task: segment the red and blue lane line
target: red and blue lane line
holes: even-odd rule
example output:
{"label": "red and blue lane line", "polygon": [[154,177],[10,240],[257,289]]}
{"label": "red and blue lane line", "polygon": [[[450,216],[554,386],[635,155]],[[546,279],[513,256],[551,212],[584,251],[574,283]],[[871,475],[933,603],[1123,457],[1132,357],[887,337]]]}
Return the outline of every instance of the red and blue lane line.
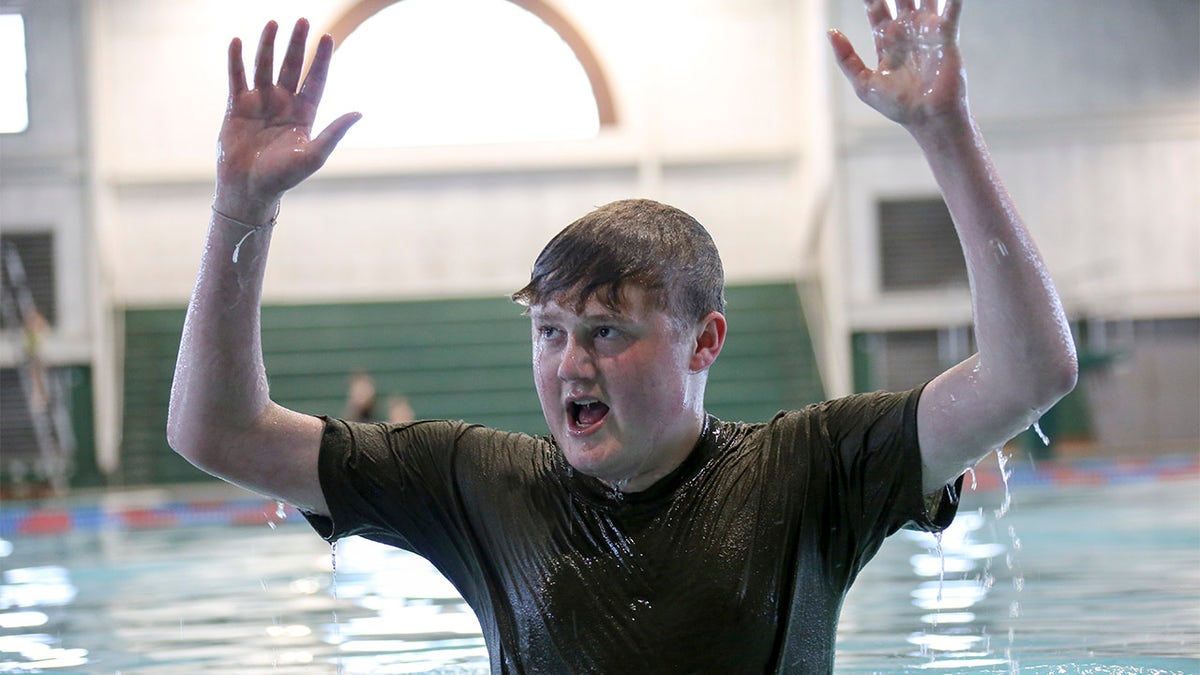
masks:
{"label": "red and blue lane line", "polygon": [[60,505],[44,502],[12,502],[0,505],[0,537],[62,534],[71,531],[123,530],[139,530],[204,526],[259,526],[292,522],[304,522],[295,508],[286,506],[281,519],[277,502],[261,499],[243,499],[224,501],[172,501],[149,505],[110,507],[98,505]]}
{"label": "red and blue lane line", "polygon": [[[239,499],[235,500],[170,501],[157,504],[132,506],[60,505],[45,501],[0,503],[0,538],[61,534],[73,531],[140,530],[202,526],[258,526],[305,522],[294,507],[285,506],[281,518],[279,503],[263,499]],[[1200,475],[1200,453],[1189,455],[1175,455],[1140,458],[1090,459],[1038,462],[1018,461],[1010,464],[1009,488],[1046,487],[1073,485],[1106,485],[1186,479]],[[1003,490],[1004,483],[997,467],[986,463],[975,471],[975,491]]]}

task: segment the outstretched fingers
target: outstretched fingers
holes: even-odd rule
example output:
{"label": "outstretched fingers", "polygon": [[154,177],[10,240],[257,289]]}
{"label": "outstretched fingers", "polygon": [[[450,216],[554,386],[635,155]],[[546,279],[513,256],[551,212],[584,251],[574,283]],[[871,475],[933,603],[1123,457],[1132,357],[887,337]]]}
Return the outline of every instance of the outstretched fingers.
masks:
{"label": "outstretched fingers", "polygon": [[859,56],[847,37],[838,30],[830,30],[828,34],[838,66],[853,86],[856,92],[861,96],[866,87],[872,73]]}
{"label": "outstretched fingers", "polygon": [[305,45],[307,38],[309,26],[307,19],[301,18],[295,24],[280,71],[278,81],[278,86],[290,93],[296,93],[303,67]]}
{"label": "outstretched fingers", "polygon": [[885,22],[889,21],[892,17],[889,7],[884,0],[864,0],[864,3],[868,18],[869,24],[873,30],[880,28]]}
{"label": "outstretched fingers", "polygon": [[333,37],[327,34],[320,37],[314,57],[300,90],[300,96],[312,109],[316,108],[322,98],[333,50]]}
{"label": "outstretched fingers", "polygon": [[945,0],[945,6],[942,14],[946,32],[950,35],[957,35],[958,27],[962,9],[963,0]]}
{"label": "outstretched fingers", "polygon": [[229,45],[228,54],[228,70],[229,94],[231,99],[237,96],[246,90],[247,85],[242,57],[242,44],[240,39],[234,38]]}
{"label": "outstretched fingers", "polygon": [[254,85],[256,89],[265,90],[272,86],[273,80],[273,65],[274,43],[278,25],[274,20],[267,22],[261,35],[255,62]]}
{"label": "outstretched fingers", "polygon": [[[319,39],[314,56],[300,89],[299,96],[305,104],[305,109],[314,115],[322,97],[331,60],[334,45],[332,35],[326,34]],[[314,171],[324,163],[350,127],[362,117],[359,112],[345,113],[333,121],[312,140],[312,147],[311,161],[316,165],[312,167]]]}
{"label": "outstretched fingers", "polygon": [[887,30],[887,24],[893,19],[890,9],[884,0],[865,0],[865,7],[877,54],[882,55],[885,45],[885,38]]}

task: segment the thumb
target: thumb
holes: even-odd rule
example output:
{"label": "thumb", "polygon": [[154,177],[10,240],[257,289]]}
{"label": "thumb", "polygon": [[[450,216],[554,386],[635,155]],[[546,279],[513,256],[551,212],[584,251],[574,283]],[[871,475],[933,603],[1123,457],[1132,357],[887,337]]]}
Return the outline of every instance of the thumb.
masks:
{"label": "thumb", "polygon": [[871,73],[862,60],[858,55],[847,37],[837,29],[830,29],[828,35],[835,58],[839,67],[845,76],[854,87],[856,91],[860,92],[864,90]]}
{"label": "thumb", "polygon": [[349,129],[362,118],[361,113],[353,112],[342,115],[329,124],[312,142],[314,159],[318,160],[318,166],[323,165]]}

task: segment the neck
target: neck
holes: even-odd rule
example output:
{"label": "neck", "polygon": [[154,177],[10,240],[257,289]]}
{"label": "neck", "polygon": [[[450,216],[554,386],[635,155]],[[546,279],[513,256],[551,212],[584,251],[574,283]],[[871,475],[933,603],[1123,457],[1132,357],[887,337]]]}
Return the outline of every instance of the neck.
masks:
{"label": "neck", "polygon": [[678,468],[690,456],[703,434],[707,425],[707,415],[701,410],[697,417],[692,420],[685,433],[678,435],[676,440],[664,445],[661,461],[643,471],[639,471],[626,478],[617,480],[599,479],[615,491],[623,493],[634,493],[646,490]]}

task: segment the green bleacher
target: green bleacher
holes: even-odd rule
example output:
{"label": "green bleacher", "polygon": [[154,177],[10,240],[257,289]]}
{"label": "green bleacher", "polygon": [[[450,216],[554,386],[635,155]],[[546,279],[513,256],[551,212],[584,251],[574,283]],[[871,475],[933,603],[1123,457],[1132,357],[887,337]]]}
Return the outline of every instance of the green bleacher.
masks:
{"label": "green bleacher", "polygon": [[[372,374],[380,400],[379,415],[386,414],[384,400],[390,395],[406,395],[418,417],[462,419],[504,429],[544,434],[546,430],[531,377],[529,321],[507,297],[424,301],[266,306],[263,310],[264,357],[274,399],[284,406],[312,414],[340,414],[345,403],[349,373],[362,369]],[[711,371],[707,400],[709,411],[727,420],[764,421],[781,409],[797,407],[823,398],[812,346],[794,286],[786,283],[727,287],[729,332],[723,353]],[[198,481],[208,477],[171,452],[165,440],[165,427],[170,387],[185,312],[183,308],[128,310],[125,315],[125,372],[121,483],[132,485]]]}

